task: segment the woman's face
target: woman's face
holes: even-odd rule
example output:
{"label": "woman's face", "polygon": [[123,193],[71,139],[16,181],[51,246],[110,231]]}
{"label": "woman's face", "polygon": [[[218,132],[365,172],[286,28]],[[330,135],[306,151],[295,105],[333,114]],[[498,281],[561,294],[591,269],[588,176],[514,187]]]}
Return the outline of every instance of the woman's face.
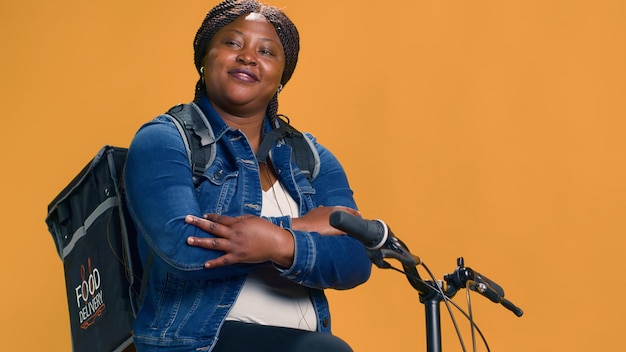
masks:
{"label": "woman's face", "polygon": [[242,117],[258,114],[265,111],[269,102],[279,87],[285,63],[284,49],[274,28],[263,15],[253,13],[241,17],[221,29],[212,37],[204,62],[204,77],[206,84],[206,92],[210,101],[223,111]]}

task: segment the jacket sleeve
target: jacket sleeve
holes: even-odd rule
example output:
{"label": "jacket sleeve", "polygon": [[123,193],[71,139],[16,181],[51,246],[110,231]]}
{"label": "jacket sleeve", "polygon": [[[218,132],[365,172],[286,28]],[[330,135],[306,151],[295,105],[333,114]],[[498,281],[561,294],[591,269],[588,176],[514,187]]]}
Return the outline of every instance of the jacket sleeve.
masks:
{"label": "jacket sleeve", "polygon": [[[358,241],[346,235],[336,236],[324,236],[314,232],[291,231],[294,237],[296,247],[293,264],[290,268],[282,271],[282,276],[306,286],[322,289],[326,288],[347,289],[354,287],[367,281],[370,275],[372,264],[363,245]],[[312,138],[320,159],[320,168],[319,173],[312,183],[314,190],[314,206],[333,206],[340,205],[357,209],[353,196],[353,192],[349,185],[346,173],[336,157],[327,149],[318,143]]]}
{"label": "jacket sleeve", "polygon": [[192,173],[187,154],[181,135],[168,117],[161,116],[139,129],[130,146],[125,167],[124,180],[128,207],[136,227],[153,254],[155,262],[159,261],[169,271],[188,279],[210,279],[229,276],[248,271],[252,265],[239,264],[208,270],[204,269],[204,262],[220,256],[224,253],[187,245],[186,240],[189,236],[207,237],[207,234],[195,227],[185,223],[184,219],[186,215],[202,216],[192,179]]}

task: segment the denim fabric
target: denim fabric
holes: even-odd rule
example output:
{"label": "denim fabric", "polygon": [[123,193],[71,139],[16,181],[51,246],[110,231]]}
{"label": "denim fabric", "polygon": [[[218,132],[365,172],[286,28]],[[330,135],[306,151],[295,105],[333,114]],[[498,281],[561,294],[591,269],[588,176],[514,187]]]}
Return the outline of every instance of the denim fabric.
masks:
{"label": "denim fabric", "polygon": [[[147,345],[166,347],[160,350],[210,350],[215,343],[217,335],[244,282],[247,273],[255,268],[256,264],[237,264],[221,268],[205,269],[203,265],[206,261],[221,256],[221,252],[188,246],[185,239],[190,236],[207,237],[212,236],[185,223],[184,218],[189,214],[200,216],[206,213],[215,213],[233,216],[245,214],[260,215],[262,196],[257,160],[243,133],[227,127],[205,97],[197,103],[205,113],[215,133],[217,157],[205,173],[201,184],[194,189],[191,170],[182,138],[173,123],[167,117],[161,116],[146,124],[138,131],[130,146],[124,175],[129,209],[140,233],[139,246],[143,260],[149,250],[154,254],[147,292],[141,309],[135,322],[134,338],[140,348]],[[319,331],[331,332],[329,307],[323,291],[327,288],[344,289],[355,287],[369,279],[371,263],[363,246],[357,241],[347,236],[324,236],[290,229],[292,220],[287,216],[265,219],[290,231],[295,241],[294,263],[290,268],[276,268],[282,276],[310,288],[310,295],[317,314]],[[320,155],[321,168],[318,175],[310,184],[291,159],[291,147],[279,142],[272,148],[271,157],[279,180],[299,205],[301,215],[318,206],[340,205],[357,208],[343,169],[336,158],[309,135]]]}

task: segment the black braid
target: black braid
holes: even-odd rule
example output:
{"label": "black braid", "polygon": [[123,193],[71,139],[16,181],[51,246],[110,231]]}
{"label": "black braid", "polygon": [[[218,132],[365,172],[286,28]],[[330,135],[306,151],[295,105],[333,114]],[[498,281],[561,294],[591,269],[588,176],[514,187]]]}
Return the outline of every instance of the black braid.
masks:
{"label": "black braid", "polygon": [[[196,84],[194,101],[198,100],[206,89],[200,70],[203,64],[203,60],[206,55],[210,42],[215,33],[241,16],[254,12],[264,15],[275,28],[284,50],[285,56],[285,67],[280,81],[283,86],[289,81],[295,69],[298,60],[299,48],[299,34],[296,27],[290,19],[278,8],[263,4],[255,0],[226,0],[216,6],[208,12],[194,39],[194,61],[197,71],[200,76]],[[276,93],[268,105],[266,112],[268,117],[273,120],[277,119],[278,103]]]}
{"label": "black braid", "polygon": [[270,119],[271,120],[274,127],[278,127],[276,120],[278,115],[278,93],[275,93],[274,95],[268,104],[268,106],[266,110],[266,114]]}

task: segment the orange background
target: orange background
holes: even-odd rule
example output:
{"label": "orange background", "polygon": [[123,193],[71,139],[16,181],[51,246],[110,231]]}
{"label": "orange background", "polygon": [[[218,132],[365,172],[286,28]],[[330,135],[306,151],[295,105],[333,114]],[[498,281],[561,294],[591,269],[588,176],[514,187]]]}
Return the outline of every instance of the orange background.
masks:
{"label": "orange background", "polygon": [[[623,347],[626,284],[624,280],[626,189],[626,53],[624,44],[626,5],[620,0],[488,1],[451,1],[275,0],[270,3],[284,7],[301,31],[302,51],[298,69],[282,94],[280,110],[302,130],[311,131],[338,155],[348,172],[364,217],[384,219],[414,253],[422,258],[439,279],[454,269],[456,257],[465,256],[466,264],[502,285],[508,297],[526,311],[522,319],[476,294],[471,294],[474,316],[493,351],[604,351]],[[192,39],[205,13],[216,1],[135,0],[4,2],[0,6],[0,101],[4,111],[0,138],[3,241],[0,251],[0,299],[2,351],[69,351],[70,339],[62,266],[44,222],[47,205],[104,144],[127,146],[137,127],[174,104],[191,100],[196,77],[192,57]],[[335,333],[345,338],[358,351],[425,351],[423,307],[402,275],[376,268],[369,282],[351,291],[329,292]],[[442,308],[445,351],[461,351],[447,314]],[[471,350],[469,329],[457,311],[467,349]],[[465,290],[454,299],[465,308]]]}

